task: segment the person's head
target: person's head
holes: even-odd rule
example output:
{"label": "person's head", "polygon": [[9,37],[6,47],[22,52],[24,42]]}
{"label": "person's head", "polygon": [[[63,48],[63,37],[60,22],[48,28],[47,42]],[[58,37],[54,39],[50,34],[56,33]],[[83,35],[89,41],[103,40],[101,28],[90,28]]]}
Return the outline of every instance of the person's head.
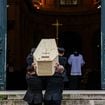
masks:
{"label": "person's head", "polygon": [[79,55],[79,51],[76,49],[74,49],[73,53],[76,57],[77,56]]}
{"label": "person's head", "polygon": [[62,73],[64,71],[64,67],[58,63],[56,63],[55,68],[55,72],[60,73]]}
{"label": "person's head", "polygon": [[31,51],[32,55],[33,54],[36,48],[32,48]]}
{"label": "person's head", "polygon": [[58,48],[58,52],[60,55],[64,55],[65,51],[65,49],[61,47]]}

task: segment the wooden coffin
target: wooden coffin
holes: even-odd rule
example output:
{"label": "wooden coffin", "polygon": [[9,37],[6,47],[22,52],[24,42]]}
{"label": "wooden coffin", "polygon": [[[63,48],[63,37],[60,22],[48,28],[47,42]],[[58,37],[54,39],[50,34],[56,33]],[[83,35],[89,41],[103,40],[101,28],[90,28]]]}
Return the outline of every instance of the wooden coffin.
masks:
{"label": "wooden coffin", "polygon": [[34,63],[36,63],[37,68],[36,69],[37,75],[40,76],[50,76],[54,74],[55,70],[54,65],[55,67],[55,65],[58,61],[58,52],[56,43],[55,39],[42,39],[36,49],[34,53],[33,54],[34,59]]}

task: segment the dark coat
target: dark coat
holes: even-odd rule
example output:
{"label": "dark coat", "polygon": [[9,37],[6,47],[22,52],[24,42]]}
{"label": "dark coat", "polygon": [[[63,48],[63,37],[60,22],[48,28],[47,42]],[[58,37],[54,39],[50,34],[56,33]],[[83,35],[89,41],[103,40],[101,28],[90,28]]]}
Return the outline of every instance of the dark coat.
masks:
{"label": "dark coat", "polygon": [[65,68],[67,62],[67,58],[63,56],[59,56],[59,62],[61,66],[62,64]]}
{"label": "dark coat", "polygon": [[59,56],[59,60],[60,66],[61,64],[64,68],[64,71],[62,75],[63,75],[64,79],[64,82],[68,82],[69,81],[67,75],[67,70],[66,72],[67,68],[66,65],[67,67],[67,58],[63,56]]}
{"label": "dark coat", "polygon": [[58,74],[53,75],[55,76],[49,77],[47,79],[47,85],[45,94],[44,99],[46,101],[55,101],[63,99],[62,98],[63,82],[63,78],[61,74],[62,73],[58,73]]}
{"label": "dark coat", "polygon": [[40,82],[42,82],[40,77],[33,75],[34,76],[30,75],[26,75],[26,79],[28,87],[27,91],[23,99],[24,100],[28,102],[29,103],[34,103],[35,104],[42,103],[43,99],[42,90],[42,83]]}
{"label": "dark coat", "polygon": [[31,65],[33,62],[33,54],[31,52],[26,58],[27,65],[30,66],[31,66]]}

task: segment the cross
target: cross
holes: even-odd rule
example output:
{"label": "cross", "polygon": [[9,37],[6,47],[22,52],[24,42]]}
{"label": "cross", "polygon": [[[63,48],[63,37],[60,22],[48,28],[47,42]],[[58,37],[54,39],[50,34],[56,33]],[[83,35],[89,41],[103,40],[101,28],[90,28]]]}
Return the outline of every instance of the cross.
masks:
{"label": "cross", "polygon": [[52,24],[52,25],[56,27],[56,41],[58,45],[59,35],[58,37],[59,31],[59,26],[61,26],[63,25],[59,23],[58,20],[59,19],[56,19],[56,23]]}

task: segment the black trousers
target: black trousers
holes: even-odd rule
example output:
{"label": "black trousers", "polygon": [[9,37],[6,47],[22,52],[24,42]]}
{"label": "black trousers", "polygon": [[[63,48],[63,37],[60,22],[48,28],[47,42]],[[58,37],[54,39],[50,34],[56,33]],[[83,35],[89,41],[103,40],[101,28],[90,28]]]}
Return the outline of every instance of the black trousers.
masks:
{"label": "black trousers", "polygon": [[28,105],[42,105],[42,103],[35,104],[33,103],[28,103]]}
{"label": "black trousers", "polygon": [[61,105],[61,101],[59,100],[55,100],[57,101],[50,100],[52,101],[44,101],[44,105]]}
{"label": "black trousers", "polygon": [[72,90],[80,90],[80,86],[81,76],[71,76],[70,78],[69,89]]}

